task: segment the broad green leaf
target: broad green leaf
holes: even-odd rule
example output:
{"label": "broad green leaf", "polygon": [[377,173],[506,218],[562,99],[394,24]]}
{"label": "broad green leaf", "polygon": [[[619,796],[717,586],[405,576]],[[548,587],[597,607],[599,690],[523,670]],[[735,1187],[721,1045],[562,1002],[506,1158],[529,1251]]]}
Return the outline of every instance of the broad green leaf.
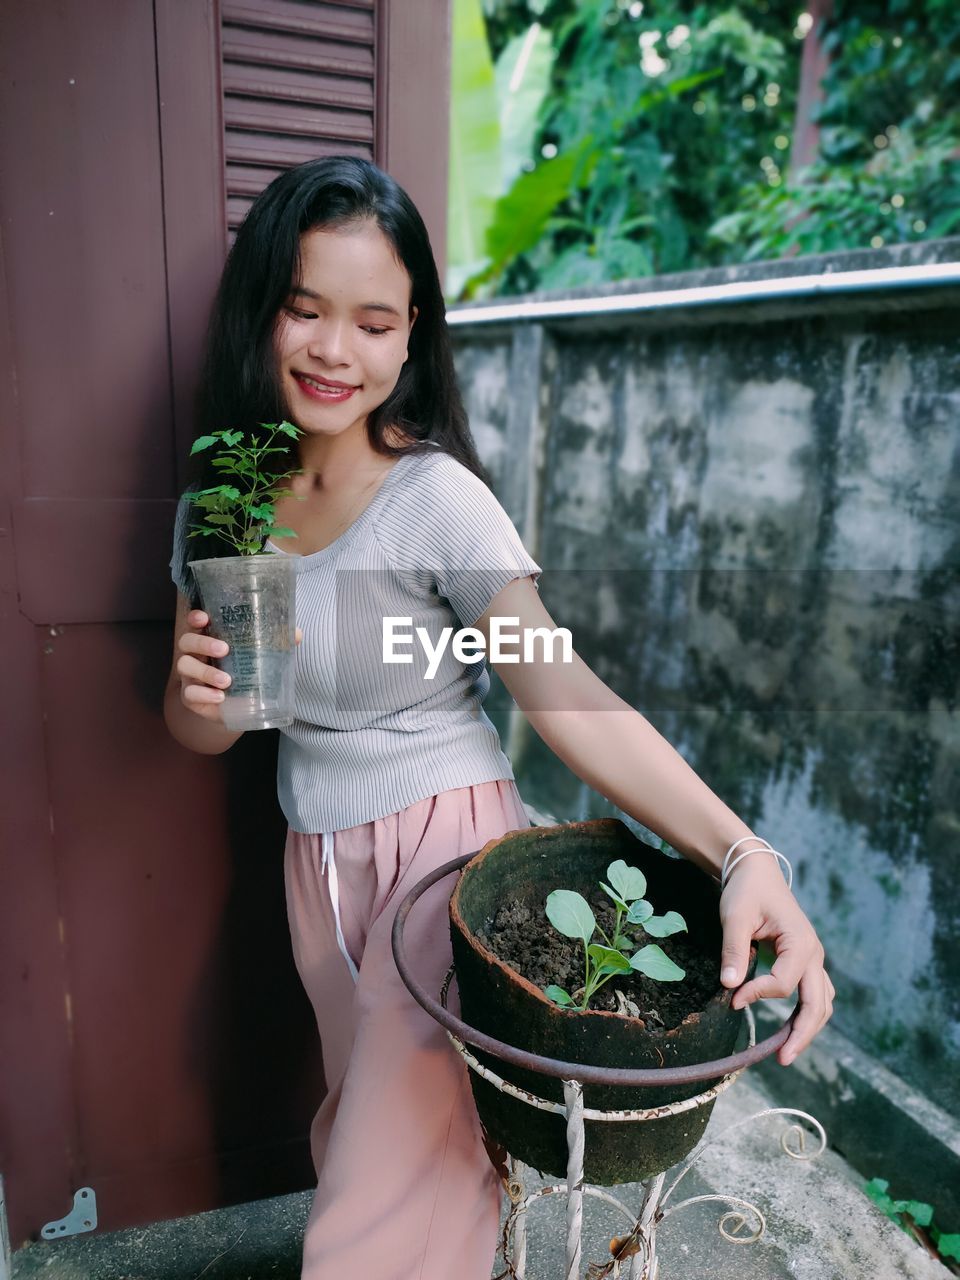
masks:
{"label": "broad green leaf", "polygon": [[620,859],[610,864],[607,870],[608,879],[622,899],[627,903],[643,898],[646,891],[646,880],[642,872],[637,868],[629,866],[624,860]]}
{"label": "broad green leaf", "polygon": [[634,954],[630,959],[630,966],[646,976],[657,981],[681,981],[685,976],[685,971],[668,958],[659,946],[650,944]]}
{"label": "broad green leaf", "polygon": [[881,1198],[888,1199],[889,1181],[878,1177],[872,1179],[865,1185],[864,1190],[868,1197],[878,1203]]}
{"label": "broad green leaf", "polygon": [[252,505],[248,508],[248,514],[255,519],[272,520],[274,513],[274,508],[272,503]]}
{"label": "broad green leaf", "polygon": [[224,526],[231,526],[237,524],[237,520],[234,515],[227,513],[222,514],[210,513],[205,518],[206,522],[211,525]]}
{"label": "broad green leaf", "polygon": [[953,209],[946,212],[934,219],[928,227],[925,235],[929,238],[935,238],[952,234],[960,224],[960,209]]}
{"label": "broad green leaf", "polygon": [[642,925],[654,915],[654,907],[647,900],[641,899],[632,903],[629,908],[626,919],[629,924],[636,925]]}
{"label": "broad green leaf", "polygon": [[960,1260],[960,1234],[956,1233],[949,1234],[940,1234],[937,1240],[937,1247],[939,1252],[943,1257],[947,1258]]}
{"label": "broad green leaf", "polygon": [[233,486],[225,485],[215,486],[199,491],[203,495],[214,494],[223,496],[232,500],[239,500],[241,495],[239,490]]}
{"label": "broad green leaf", "polygon": [[295,425],[286,420],[278,424],[278,430],[293,439],[298,439],[301,432]]}
{"label": "broad green leaf", "polygon": [[653,263],[648,251],[643,245],[625,238],[603,238],[597,253],[604,280],[616,279],[641,278],[653,274]]}
{"label": "broad green leaf", "polygon": [[543,989],[544,993],[555,1003],[562,1006],[573,1006],[575,1003],[568,993],[562,988],[556,985],[551,985]]}
{"label": "broad green leaf", "polygon": [[629,960],[618,951],[599,944],[594,944],[588,947],[588,955],[600,973],[629,972],[631,967]]}
{"label": "broad green leaf", "polygon": [[223,433],[224,442],[229,446],[232,447],[238,444],[243,438],[243,433],[239,431],[227,431]]}
{"label": "broad green leaf", "polygon": [[655,226],[656,220],[652,215],[641,215],[626,220],[618,224],[616,230],[618,236],[623,237],[628,235],[631,231],[636,230],[642,227]]}
{"label": "broad green leaf", "polygon": [[928,1203],[910,1200],[898,1202],[897,1206],[899,1210],[910,1215],[918,1226],[926,1227],[931,1224],[933,1217],[933,1207]]}
{"label": "broad green leaf", "polygon": [[681,77],[668,83],[662,89],[645,91],[634,104],[629,115],[634,116],[646,113],[652,108],[669,98],[675,98],[690,90],[725,74],[722,67]]}
{"label": "broad green leaf", "polygon": [[496,269],[501,269],[518,255],[532,248],[540,238],[551,215],[560,203],[588,179],[593,154],[593,140],[589,136],[578,148],[559,154],[555,158],[541,161],[533,171],[521,173],[497,204],[495,214],[486,236],[486,252]]}
{"label": "broad green leaf", "polygon": [[580,894],[572,890],[553,890],[546,899],[546,913],[549,920],[560,933],[573,938],[579,938],[588,943],[596,927],[596,921],[590,906]]}
{"label": "broad green leaf", "polygon": [[662,916],[651,916],[643,925],[646,932],[652,936],[662,938],[670,936],[678,932],[687,930],[686,924],[682,916],[673,910]]}
{"label": "broad green leaf", "polygon": [[625,952],[634,950],[637,944],[633,940],[622,935],[618,935],[613,941],[616,949]]}
{"label": "broad green leaf", "polygon": [[216,436],[212,435],[198,437],[193,443],[190,452],[191,456],[214,445],[218,442]]}
{"label": "broad green leaf", "polygon": [[890,1192],[890,1184],[886,1178],[871,1178],[864,1188],[864,1192],[868,1194],[869,1198],[886,1212],[888,1207],[893,1208],[893,1201],[887,1193]]}
{"label": "broad green leaf", "polygon": [[496,63],[495,72],[501,139],[501,191],[507,190],[532,155],[539,111],[548,88],[553,61],[550,32],[538,23],[533,23],[525,31],[514,36],[503,49]]}
{"label": "broad green leaf", "polygon": [[448,207],[448,293],[456,297],[464,280],[482,266],[484,259],[484,241],[493,213],[495,201],[502,191],[499,115],[494,74],[480,0],[454,0],[453,9]]}
{"label": "broad green leaf", "polygon": [[603,882],[600,882],[600,886],[614,901],[617,905],[625,910],[628,908],[628,903],[624,902],[620,896],[609,886]]}
{"label": "broad green leaf", "polygon": [[592,284],[604,283],[605,264],[597,257],[593,246],[580,243],[562,250],[539,274],[538,287],[553,290],[577,288]]}
{"label": "broad green leaf", "polygon": [[266,536],[277,537],[297,537],[294,531],[285,527],[271,526],[264,531]]}

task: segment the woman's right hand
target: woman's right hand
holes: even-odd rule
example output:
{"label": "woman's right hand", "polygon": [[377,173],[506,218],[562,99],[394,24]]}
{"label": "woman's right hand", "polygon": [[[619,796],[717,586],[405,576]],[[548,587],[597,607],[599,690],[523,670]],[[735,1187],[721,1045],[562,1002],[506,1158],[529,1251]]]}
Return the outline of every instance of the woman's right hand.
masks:
{"label": "woman's right hand", "polygon": [[209,623],[209,616],[203,610],[191,610],[187,616],[187,629],[182,632],[178,642],[179,655],[175,668],[180,679],[180,699],[185,707],[204,719],[223,723],[222,705],[225,691],[231,681],[230,676],[212,664],[212,659],[221,658],[230,651],[227,643],[204,633]]}

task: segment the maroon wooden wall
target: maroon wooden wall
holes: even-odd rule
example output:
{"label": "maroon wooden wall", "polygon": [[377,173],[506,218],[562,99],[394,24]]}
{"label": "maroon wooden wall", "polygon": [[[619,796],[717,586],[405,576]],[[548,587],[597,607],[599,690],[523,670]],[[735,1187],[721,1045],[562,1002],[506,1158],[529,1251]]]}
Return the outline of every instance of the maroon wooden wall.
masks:
{"label": "maroon wooden wall", "polygon": [[412,191],[442,255],[445,211],[449,0],[222,0],[91,0],[45,4],[14,0],[0,8],[0,460],[4,491],[0,513],[0,715],[0,1157],[14,1247],[69,1210],[77,1187],[95,1188],[101,1230],[173,1216],[310,1185],[307,1128],[323,1089],[315,1026],[290,958],[282,886],[283,824],[275,802],[275,735],[249,735],[224,758],[196,757],[168,739],[159,710],[170,660],[173,590],[167,576],[171,519],[191,435],[190,406],[206,314],[228,242],[228,226],[279,168],[308,156],[348,149],[375,157]]}

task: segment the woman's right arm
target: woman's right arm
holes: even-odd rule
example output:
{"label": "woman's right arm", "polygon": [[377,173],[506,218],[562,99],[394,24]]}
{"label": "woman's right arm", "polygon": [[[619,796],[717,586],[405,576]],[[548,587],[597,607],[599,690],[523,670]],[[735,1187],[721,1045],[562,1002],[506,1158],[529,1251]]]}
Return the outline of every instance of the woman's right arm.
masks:
{"label": "woman's right arm", "polygon": [[210,659],[222,657],[227,651],[227,644],[203,633],[209,621],[205,612],[190,609],[189,601],[178,591],[173,663],[164,698],[164,720],[171,735],[185,747],[202,754],[220,754],[233,745],[243,733],[227,729],[222,722],[223,689],[229,684],[229,677],[212,664]]}

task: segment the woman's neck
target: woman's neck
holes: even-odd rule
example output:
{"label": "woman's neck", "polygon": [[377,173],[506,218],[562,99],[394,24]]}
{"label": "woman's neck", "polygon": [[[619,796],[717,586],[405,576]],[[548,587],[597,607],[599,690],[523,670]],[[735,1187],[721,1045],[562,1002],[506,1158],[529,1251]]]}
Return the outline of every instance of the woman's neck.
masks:
{"label": "woman's neck", "polygon": [[316,435],[303,435],[299,441],[300,466],[310,479],[310,488],[337,490],[363,479],[385,459],[370,446],[365,426],[361,423],[359,430],[351,429],[336,436]]}

